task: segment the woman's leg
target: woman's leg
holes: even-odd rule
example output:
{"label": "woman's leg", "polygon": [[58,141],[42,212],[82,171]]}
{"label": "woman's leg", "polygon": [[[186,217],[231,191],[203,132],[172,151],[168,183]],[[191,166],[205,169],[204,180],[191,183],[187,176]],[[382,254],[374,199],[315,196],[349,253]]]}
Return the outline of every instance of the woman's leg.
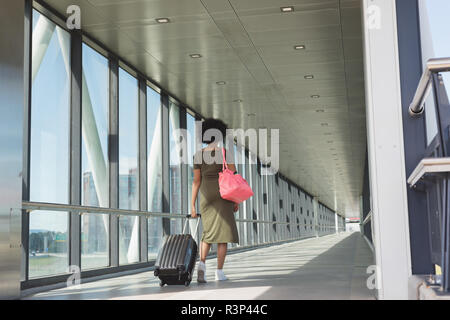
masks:
{"label": "woman's leg", "polygon": [[200,283],[205,283],[207,282],[205,277],[206,269],[205,261],[211,246],[210,244],[202,241],[201,243],[200,250],[200,261],[198,265],[197,274],[198,275],[197,280]]}
{"label": "woman's leg", "polygon": [[218,243],[217,246],[217,269],[221,270],[223,267],[225,259],[227,252],[227,243]]}
{"label": "woman's leg", "polygon": [[200,255],[200,260],[203,262],[205,262],[211,246],[212,245],[203,241],[201,242]]}

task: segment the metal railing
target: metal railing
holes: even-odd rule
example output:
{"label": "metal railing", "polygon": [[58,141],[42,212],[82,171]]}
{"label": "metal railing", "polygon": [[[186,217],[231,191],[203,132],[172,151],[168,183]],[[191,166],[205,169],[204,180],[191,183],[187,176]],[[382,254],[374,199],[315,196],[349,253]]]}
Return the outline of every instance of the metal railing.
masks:
{"label": "metal railing", "polygon": [[426,68],[419,82],[415,95],[411,104],[410,103],[409,111],[412,116],[419,115],[423,113],[424,108],[424,104],[427,97],[431,88],[432,75],[436,73],[450,71],[450,58],[437,58],[433,59],[429,59],[426,65]]}
{"label": "metal railing", "polygon": [[[442,291],[450,292],[450,192],[450,172],[441,162],[450,156],[450,105],[446,88],[441,73],[450,71],[450,58],[429,59],[409,109],[410,116],[420,116],[424,111],[425,102],[432,88],[436,118],[437,134],[434,140],[435,142],[431,144],[409,179],[410,184],[416,191],[427,193],[427,209],[428,229],[429,237],[428,241],[432,263],[441,267],[442,274],[431,275],[434,282],[440,286]],[[416,188],[417,183],[423,184],[421,188]],[[431,157],[437,160],[426,159]]]}
{"label": "metal railing", "polygon": [[[22,201],[22,209],[28,212],[37,211],[52,211],[69,212],[81,214],[104,214],[122,216],[140,216],[148,218],[159,217],[173,219],[187,219],[185,214],[170,213],[154,212],[135,210],[122,209],[76,205],[62,204],[38,202]],[[235,221],[239,223],[255,223],[285,225],[289,225],[295,227],[314,226],[314,223],[297,223],[282,221],[272,221],[252,219],[246,219],[236,218]],[[318,227],[329,228],[335,228],[335,225],[317,225]]]}

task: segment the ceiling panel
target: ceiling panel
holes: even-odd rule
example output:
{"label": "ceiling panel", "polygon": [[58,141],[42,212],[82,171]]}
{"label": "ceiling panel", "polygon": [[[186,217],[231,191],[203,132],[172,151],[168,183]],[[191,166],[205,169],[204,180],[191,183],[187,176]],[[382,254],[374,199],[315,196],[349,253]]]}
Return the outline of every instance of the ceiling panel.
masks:
{"label": "ceiling panel", "polygon": [[[105,0],[46,0],[50,5],[63,14],[69,4],[78,4],[82,10],[82,26],[87,33],[188,105],[207,117],[221,117],[233,128],[267,128],[280,130],[280,171],[342,215],[352,216],[359,214],[359,198],[362,188],[366,142],[365,102],[360,0]],[[284,13],[280,11],[281,6],[294,6],[294,13]],[[155,18],[166,17],[171,21],[167,24],[158,24]],[[203,58],[191,59],[191,53],[199,53]],[[305,50],[294,50],[294,45],[305,45]],[[218,85],[217,81],[225,81],[226,85]],[[308,75],[313,75],[314,79],[304,79]]]}

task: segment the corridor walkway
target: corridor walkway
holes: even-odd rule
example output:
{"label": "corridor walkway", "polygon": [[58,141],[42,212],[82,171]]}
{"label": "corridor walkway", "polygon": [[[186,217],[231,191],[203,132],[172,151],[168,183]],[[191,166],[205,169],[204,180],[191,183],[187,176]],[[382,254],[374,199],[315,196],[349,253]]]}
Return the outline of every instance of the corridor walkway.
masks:
{"label": "corridor walkway", "polygon": [[232,254],[227,257],[227,262],[224,270],[231,280],[218,283],[214,281],[214,269],[217,261],[212,258],[207,261],[207,284],[200,285],[194,280],[188,288],[181,286],[166,286],[160,289],[158,280],[153,276],[153,271],[84,283],[78,288],[66,288],[53,290],[26,297],[23,299],[193,299],[197,300],[206,299],[368,299],[374,299],[373,292],[367,289],[366,284],[367,277],[366,270],[367,266],[372,264],[372,253],[367,244],[359,233],[342,233],[321,238],[314,238]]}

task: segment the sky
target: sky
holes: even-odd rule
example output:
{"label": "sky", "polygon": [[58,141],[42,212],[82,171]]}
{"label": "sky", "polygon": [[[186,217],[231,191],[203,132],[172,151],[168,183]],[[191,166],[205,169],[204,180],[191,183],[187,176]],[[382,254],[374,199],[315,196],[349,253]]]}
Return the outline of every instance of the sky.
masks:
{"label": "sky", "polygon": [[[421,31],[422,57],[425,66],[426,61],[431,58],[439,58],[450,57],[450,20],[448,17],[448,12],[450,12],[450,0],[419,0],[421,23]],[[427,130],[427,138],[428,142],[431,142],[437,132],[434,111],[433,95],[429,95],[425,107]],[[446,89],[450,87],[450,72],[442,73]],[[446,93],[450,93],[448,89]]]}

